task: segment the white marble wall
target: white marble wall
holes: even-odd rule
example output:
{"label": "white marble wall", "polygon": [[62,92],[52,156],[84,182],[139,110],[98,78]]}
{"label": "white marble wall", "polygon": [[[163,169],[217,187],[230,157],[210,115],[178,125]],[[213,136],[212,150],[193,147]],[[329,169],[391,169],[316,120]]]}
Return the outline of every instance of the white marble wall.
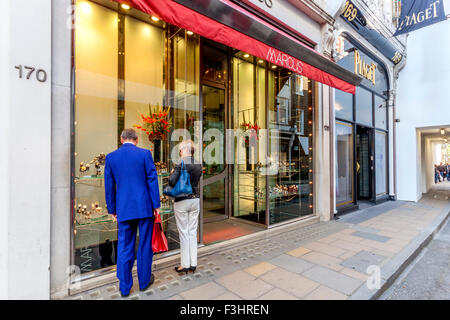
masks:
{"label": "white marble wall", "polygon": [[[0,299],[48,299],[50,290],[50,186],[51,176],[50,167],[51,145],[51,0],[36,0],[32,2],[25,0],[3,0],[2,5],[3,17],[0,22],[0,70],[0,136],[0,176]],[[21,79],[15,65],[30,66],[45,70],[48,75],[46,83],[37,81],[35,73],[27,80],[25,71]]]}

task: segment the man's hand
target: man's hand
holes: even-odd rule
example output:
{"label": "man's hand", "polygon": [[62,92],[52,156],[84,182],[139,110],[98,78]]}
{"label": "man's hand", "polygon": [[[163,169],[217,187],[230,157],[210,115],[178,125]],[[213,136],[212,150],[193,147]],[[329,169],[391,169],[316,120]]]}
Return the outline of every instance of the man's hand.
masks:
{"label": "man's hand", "polygon": [[157,209],[153,209],[153,214],[156,215],[160,213],[160,209],[158,207]]}
{"label": "man's hand", "polygon": [[115,214],[111,214],[113,218],[113,221],[116,222],[117,222],[117,214],[113,213]]}

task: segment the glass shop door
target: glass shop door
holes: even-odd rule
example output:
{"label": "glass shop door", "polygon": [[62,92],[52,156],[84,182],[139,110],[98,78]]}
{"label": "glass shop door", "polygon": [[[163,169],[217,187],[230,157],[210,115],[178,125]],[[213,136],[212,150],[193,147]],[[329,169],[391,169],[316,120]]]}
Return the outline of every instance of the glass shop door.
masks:
{"label": "glass shop door", "polygon": [[226,130],[228,122],[228,106],[227,87],[228,51],[218,46],[218,44],[210,42],[206,39],[202,39],[201,56],[202,63],[201,70],[201,94],[203,139],[202,144],[203,176],[203,201],[202,205],[203,219],[203,223],[215,222],[229,218],[228,193],[228,167],[225,162]]}
{"label": "glass shop door", "polygon": [[228,217],[226,208],[227,198],[226,185],[227,187],[227,167],[225,161],[225,89],[202,85],[203,117],[203,214],[204,222],[210,222],[224,219]]}
{"label": "glass shop door", "polygon": [[373,200],[373,183],[374,161],[373,150],[372,146],[373,140],[373,130],[369,128],[357,125],[356,131],[356,160],[357,180],[358,200]]}

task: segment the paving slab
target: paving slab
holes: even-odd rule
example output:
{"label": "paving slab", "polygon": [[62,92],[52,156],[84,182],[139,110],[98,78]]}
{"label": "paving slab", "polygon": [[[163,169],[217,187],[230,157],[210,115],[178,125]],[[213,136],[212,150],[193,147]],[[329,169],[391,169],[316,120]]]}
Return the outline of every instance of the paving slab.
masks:
{"label": "paving slab", "polygon": [[358,231],[355,232],[351,234],[351,235],[367,239],[382,242],[386,242],[391,238],[373,233]]}
{"label": "paving slab", "polygon": [[305,300],[345,300],[349,297],[348,296],[330,288],[326,286],[322,285],[320,286],[305,297]]}
{"label": "paving slab", "polygon": [[283,254],[269,261],[272,264],[287,270],[295,273],[300,274],[312,267],[314,266],[314,264],[305,260],[285,254]]}
{"label": "paving slab", "polygon": [[361,286],[363,282],[338,272],[329,269],[321,266],[316,266],[302,274],[306,277],[321,284],[338,291],[346,295],[351,295],[357,288]]}
{"label": "paving slab", "polygon": [[275,269],[261,276],[261,279],[268,283],[293,295],[299,298],[303,298],[312,291],[319,286],[319,283],[297,274],[288,271],[280,268]]}
{"label": "paving slab", "polygon": [[344,261],[340,264],[349,269],[357,271],[361,273],[366,274],[368,267],[372,265],[380,265],[387,257],[376,254],[372,252],[366,251],[362,251]]}

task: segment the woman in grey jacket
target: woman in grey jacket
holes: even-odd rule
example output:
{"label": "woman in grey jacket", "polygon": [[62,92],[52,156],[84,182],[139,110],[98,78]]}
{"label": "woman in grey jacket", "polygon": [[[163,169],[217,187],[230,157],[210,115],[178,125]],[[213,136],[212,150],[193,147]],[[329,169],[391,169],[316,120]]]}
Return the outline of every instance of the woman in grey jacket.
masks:
{"label": "woman in grey jacket", "polygon": [[177,227],[179,233],[180,243],[181,266],[175,267],[175,271],[186,274],[190,271],[195,272],[197,264],[197,234],[198,220],[200,209],[200,200],[199,181],[202,174],[202,167],[200,163],[196,163],[193,158],[194,152],[194,144],[191,140],[187,140],[180,143],[179,147],[180,157],[180,163],[176,165],[172,171],[168,182],[171,187],[175,186],[179,178],[181,170],[181,161],[183,161],[186,169],[189,173],[190,177],[190,181],[193,191],[191,195],[182,195],[175,197],[174,204],[174,209]]}

